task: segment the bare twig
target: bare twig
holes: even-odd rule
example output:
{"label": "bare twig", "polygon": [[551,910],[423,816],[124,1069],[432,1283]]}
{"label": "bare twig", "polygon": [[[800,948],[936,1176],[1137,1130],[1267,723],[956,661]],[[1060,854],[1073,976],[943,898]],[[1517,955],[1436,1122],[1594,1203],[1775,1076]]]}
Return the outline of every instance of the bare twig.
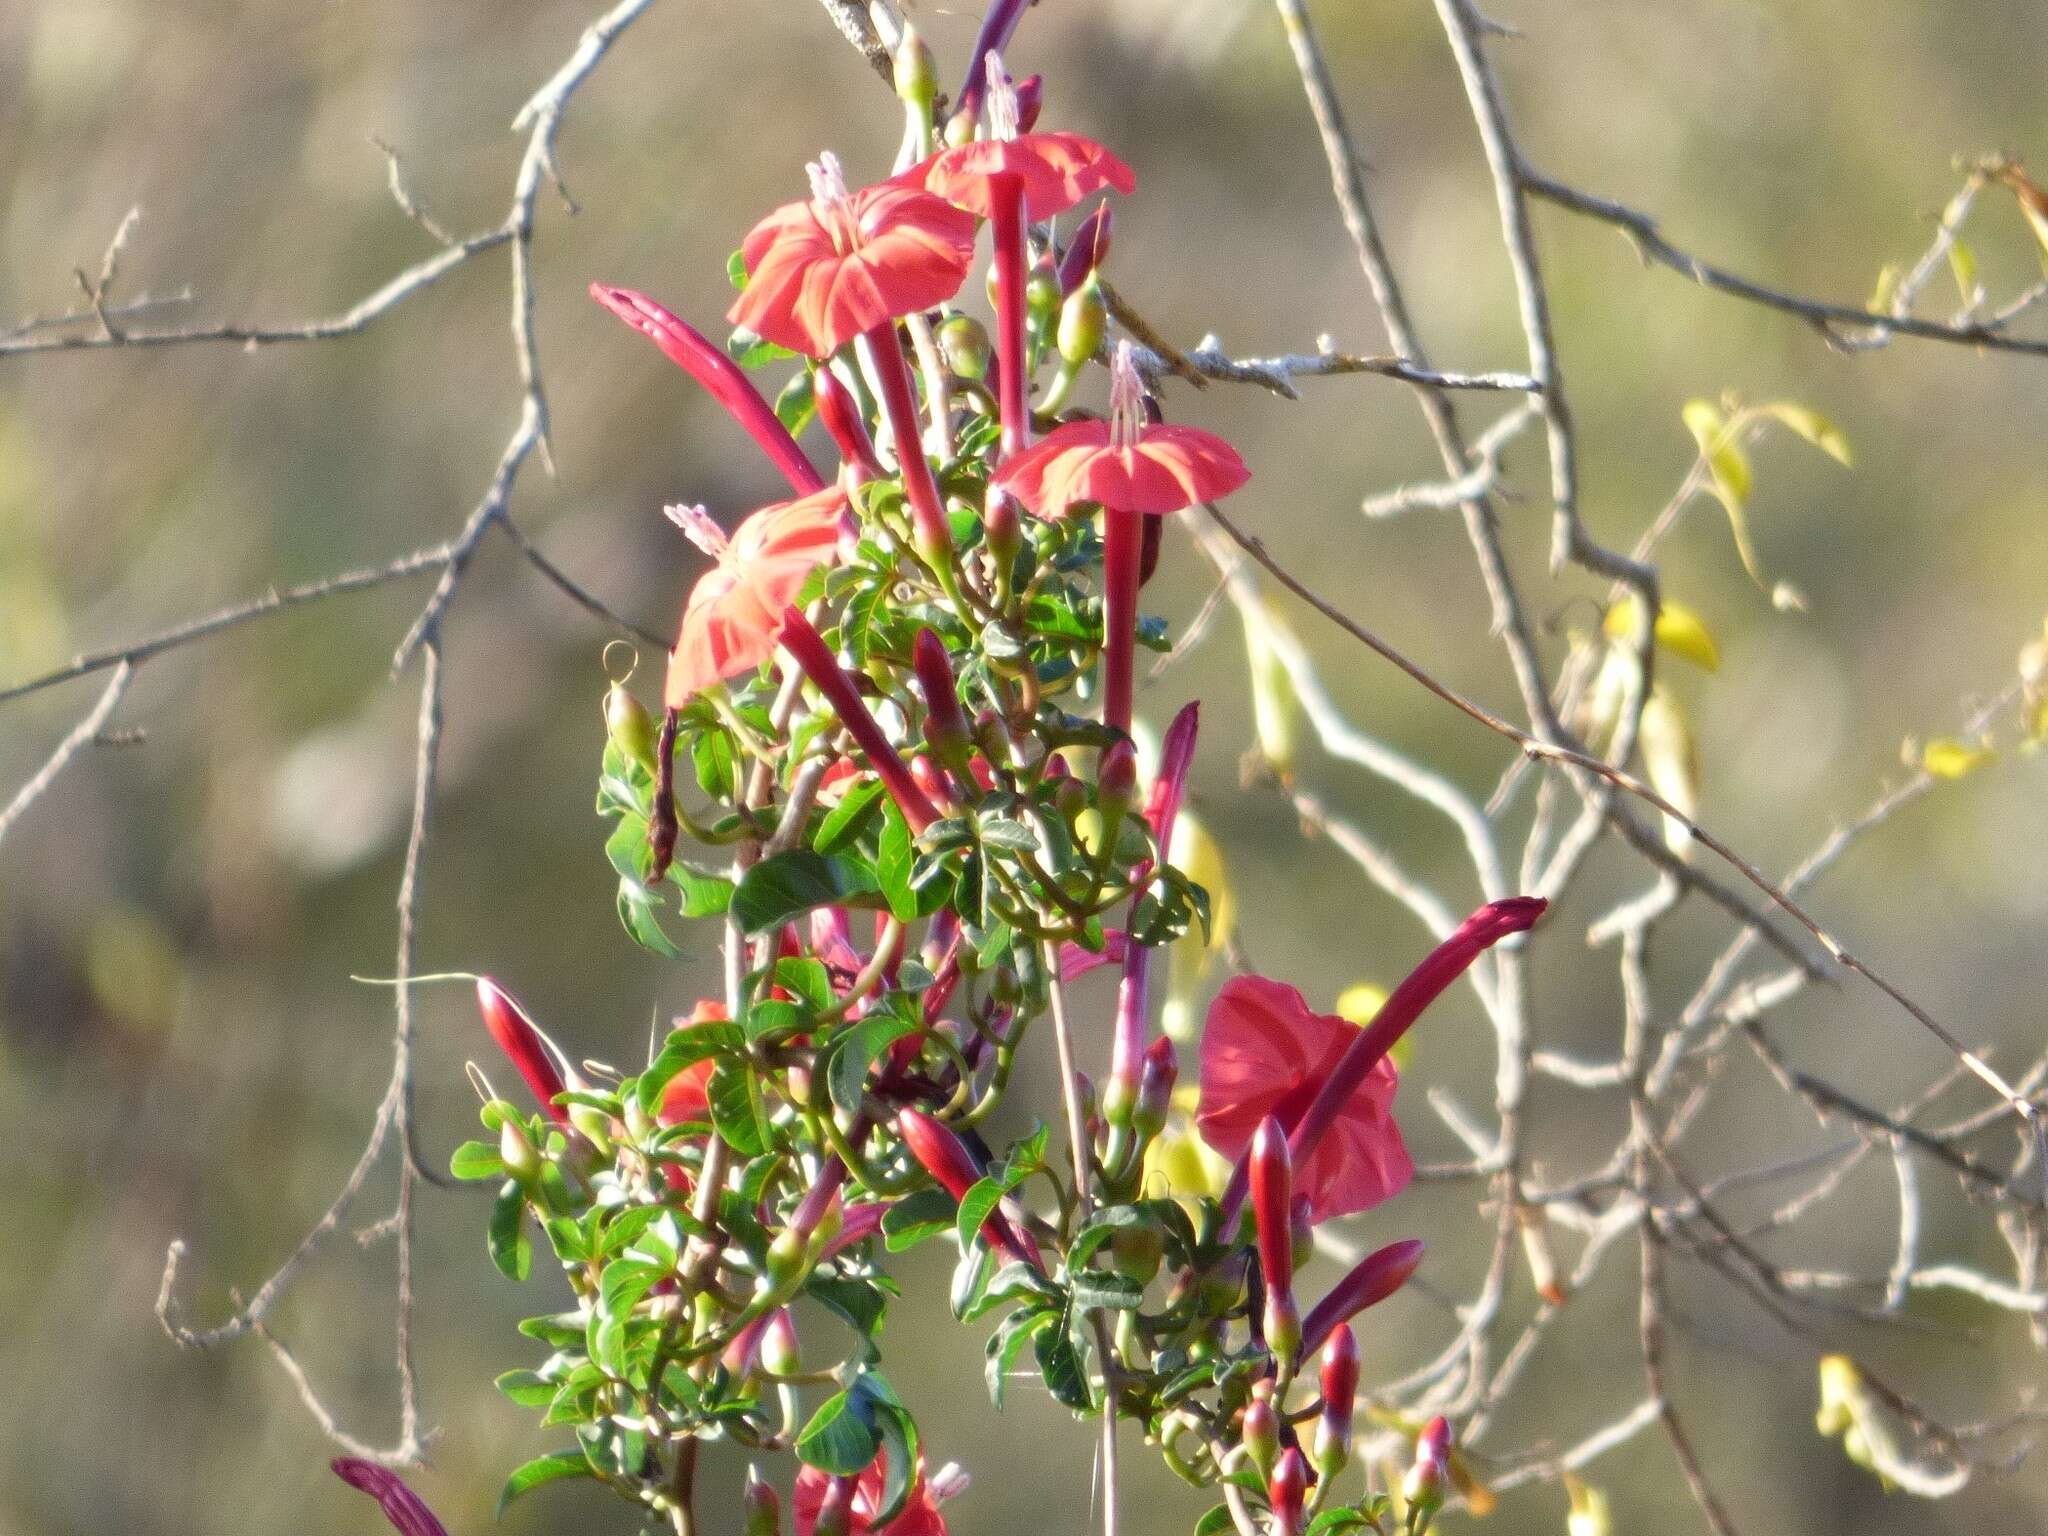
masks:
{"label": "bare twig", "polygon": [[113,676],[93,706],[61,741],[43,765],[23,786],[0,812],[0,840],[4,838],[23,814],[48,790],[82,748],[96,739],[127,691],[135,675],[135,662],[124,660],[117,666]]}

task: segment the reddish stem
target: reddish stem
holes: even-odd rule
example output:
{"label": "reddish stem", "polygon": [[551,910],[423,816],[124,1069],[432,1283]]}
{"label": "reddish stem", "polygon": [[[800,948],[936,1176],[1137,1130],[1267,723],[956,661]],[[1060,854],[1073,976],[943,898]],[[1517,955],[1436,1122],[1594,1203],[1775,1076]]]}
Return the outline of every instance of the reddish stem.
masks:
{"label": "reddish stem", "polygon": [[998,175],[990,180],[997,330],[998,398],[1002,434],[1001,447],[1004,458],[1023,451],[1030,443],[1026,356],[1026,261],[1023,181],[1016,175]]}

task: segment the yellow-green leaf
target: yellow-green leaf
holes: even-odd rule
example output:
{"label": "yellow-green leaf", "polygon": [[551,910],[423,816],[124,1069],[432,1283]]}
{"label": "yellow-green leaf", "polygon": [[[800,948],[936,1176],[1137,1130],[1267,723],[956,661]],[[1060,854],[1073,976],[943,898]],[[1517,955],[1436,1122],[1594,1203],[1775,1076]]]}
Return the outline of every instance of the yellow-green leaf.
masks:
{"label": "yellow-green leaf", "polygon": [[1740,558],[1754,581],[1761,587],[1765,581],[1747,526],[1746,508],[1753,482],[1749,461],[1736,440],[1738,434],[1725,419],[1719,407],[1704,399],[1693,399],[1682,408],[1682,419],[1694,438],[1708,469],[1712,492],[1724,508]]}
{"label": "yellow-green leaf", "polygon": [[[1709,672],[1717,672],[1720,662],[1717,643],[1699,615],[1685,605],[1666,599],[1661,601],[1653,635],[1657,645]],[[1624,641],[1634,634],[1639,622],[1640,601],[1631,594],[1609,609],[1603,623],[1605,633],[1615,640]]]}
{"label": "yellow-green leaf", "polygon": [[1919,754],[1922,769],[1934,777],[1947,780],[1961,779],[1992,761],[1997,753],[1988,738],[1973,743],[1949,736],[1928,741]]}
{"label": "yellow-green leaf", "polygon": [[1774,402],[1759,409],[1846,467],[1853,466],[1853,457],[1847,439],[1825,416],[1809,407],[1792,402]]}
{"label": "yellow-green leaf", "polygon": [[[1645,765],[1652,786],[1687,819],[1696,819],[1700,790],[1700,770],[1695,740],[1689,723],[1676,702],[1662,689],[1654,689],[1643,710],[1640,737]],[[1673,852],[1683,856],[1692,841],[1692,834],[1685,822],[1667,815],[1664,819],[1665,840]]]}
{"label": "yellow-green leaf", "polygon": [[1967,308],[1975,305],[1981,297],[1977,276],[1977,264],[1973,248],[1959,238],[1952,238],[1947,252],[1949,265],[1959,290],[1961,303]]}

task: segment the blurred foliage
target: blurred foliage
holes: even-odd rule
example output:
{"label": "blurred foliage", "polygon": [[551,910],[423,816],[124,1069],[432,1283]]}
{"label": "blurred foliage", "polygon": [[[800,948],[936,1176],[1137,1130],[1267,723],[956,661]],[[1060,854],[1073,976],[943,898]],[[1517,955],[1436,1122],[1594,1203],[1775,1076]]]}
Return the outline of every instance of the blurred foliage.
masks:
{"label": "blurred foliage", "polygon": [[[262,623],[149,665],[119,718],[148,739],[92,751],[0,848],[0,1111],[13,1135],[0,1208],[0,1528],[29,1534],[375,1530],[375,1514],[325,1473],[328,1448],[259,1343],[181,1355],[150,1316],[165,1242],[183,1234],[195,1321],[268,1272],[324,1206],[352,1159],[388,1069],[389,994],[346,980],[389,971],[415,702],[386,665],[425,588],[411,582]],[[1668,677],[1697,738],[1702,814],[1777,867],[1897,776],[1897,743],[1950,734],[2043,619],[2048,368],[1917,343],[1840,357],[1804,328],[1642,269],[1611,228],[1540,217],[1596,533],[1625,541],[1652,519],[1694,460],[1681,405],[1721,394],[1815,406],[1858,448],[1853,474],[1795,441],[1757,444],[1746,507],[1762,568],[1804,593],[1805,614],[1775,611],[1707,516],[1690,517],[1665,549],[1668,586],[1714,636],[1721,672]],[[340,310],[431,246],[390,204],[374,134],[403,151],[415,193],[447,228],[501,218],[519,148],[504,126],[596,9],[564,0],[292,7],[245,0],[27,0],[0,14],[0,316],[62,311],[132,204],[123,294],[194,292],[193,315],[287,321]],[[477,497],[517,409],[502,256],[485,257],[348,341],[250,351],[218,347],[0,360],[0,681],[230,600],[445,537]],[[2048,153],[2039,82],[2048,15],[2038,4],[1786,0],[1563,8],[1496,0],[1529,35],[1501,55],[1526,148],[1545,171],[1658,212],[1682,242],[1789,289],[1848,299],[1924,249],[1962,152]],[[813,3],[657,5],[572,104],[559,152],[581,215],[543,205],[536,282],[560,473],[523,480],[516,509],[553,557],[644,625],[665,629],[695,558],[657,513],[685,494],[729,517],[776,494],[772,472],[707,401],[582,296],[591,277],[639,286],[706,323],[727,303],[724,257],[762,209],[802,190],[801,161],[829,143],[859,175],[885,169],[895,114]],[[1167,335],[1255,352],[1380,346],[1276,21],[1252,0],[1117,0],[1038,8],[1015,56],[1050,79],[1048,114],[1123,151],[1149,194],[1118,211],[1115,281]],[[654,965],[620,932],[587,785],[608,638],[492,540],[449,621],[443,798],[425,871],[422,963],[501,973],[579,1050],[626,1061],[704,979]],[[1311,383],[1301,405],[1219,386],[1168,407],[1234,437],[1259,475],[1242,511],[1277,551],[1458,685],[1494,702],[1511,697],[1462,538],[1429,513],[1366,526],[1356,499],[1437,467],[1401,386],[1365,378]],[[2012,753],[1930,798],[1852,857],[1817,905],[1969,1035],[2018,1055],[2038,1046],[2048,868],[2038,857],[2045,757]],[[1322,6],[1336,71],[1433,355],[1446,366],[1519,366],[1510,290],[1464,102],[1426,6]],[[1813,1433],[1813,1383],[1768,1319],[1697,1280],[1678,1287],[1673,1376],[1729,1501],[1784,1533],[2025,1529],[2042,1519],[2038,1467],[1939,1507],[1891,1495]],[[1232,744],[1255,739],[1242,653],[1223,627],[1140,702],[1155,721],[1197,689],[1206,699],[1197,806],[1233,870],[1241,946],[1318,1002],[1406,970],[1422,938],[1270,790],[1238,791]],[[503,1471],[540,1447],[524,1415],[487,1384],[520,1298],[494,1282],[473,1201],[425,1194],[418,1340],[436,1460],[419,1482],[456,1531],[481,1531]],[[1042,1399],[986,1408],[977,1342],[935,1312],[921,1368],[898,1383],[979,1482],[952,1514],[976,1536],[1079,1527],[1090,1507],[1087,1435]],[[391,1432],[389,1252],[342,1235],[279,1312],[276,1324],[359,1434]],[[1497,1446],[1569,1441],[1634,1402],[1640,1384],[1608,1347],[1634,1291],[1598,1286],[1573,1300],[1592,1324],[1542,1356]],[[1348,711],[1472,787],[1498,773],[1497,745],[1294,612]],[[1612,971],[1570,942],[1572,927],[1643,876],[1612,854],[1550,934],[1538,998],[1551,1042],[1598,1052],[1620,1028]],[[1858,990],[1816,992],[1792,1013],[1802,1051],[1855,1055],[1871,1096],[1892,1099],[1942,1070],[1937,1048]],[[1430,878],[1462,890],[1441,829],[1303,741],[1291,768]],[[422,992],[421,1115],[437,1162],[471,1114],[460,1063],[482,1047],[466,992]],[[2038,1372],[1951,1331],[1977,1314],[1928,1312],[1943,1333],[1872,1341],[1904,1373],[1964,1354],[1928,1395],[1960,1415]],[[1667,1450],[1647,1435],[1594,1468],[1619,1531],[1695,1528]],[[1445,1277],[1484,1261],[1466,1198],[1429,1189],[1362,1224],[1361,1240],[1424,1231]],[[1696,1132],[1703,1173],[1807,1124],[1759,1080]],[[1414,1070],[1478,1101],[1492,1056],[1468,999],[1418,1037]],[[0,784],[19,784],[89,699],[82,684],[6,706]],[[1847,1263],[1882,1266],[1891,1193],[1875,1174],[1816,1221]],[[1540,582],[1548,517],[1533,495],[1506,512],[1556,655],[1587,593]],[[1367,1374],[1396,1372],[1435,1344],[1437,1314],[1406,1297],[1388,1305]],[[1973,240],[1976,278],[2008,293],[2039,270],[2018,218]],[[1173,540],[1149,602],[1183,625],[1207,593],[1207,567]],[[511,1512],[508,1531],[630,1528],[558,1490]],[[1540,1168],[1578,1170],[1581,1131],[1538,1092]],[[950,72],[965,55],[975,9],[923,5],[918,19]],[[1722,930],[1687,913],[1656,960],[1688,978]],[[1188,1500],[1145,1483],[1135,1530],[1185,1530]],[[1568,1499],[1556,1488],[1511,1508],[1517,1529],[1562,1529]],[[1456,1151],[1415,1097],[1405,1116],[1421,1159]],[[1509,464],[1540,485],[1536,447]]]}

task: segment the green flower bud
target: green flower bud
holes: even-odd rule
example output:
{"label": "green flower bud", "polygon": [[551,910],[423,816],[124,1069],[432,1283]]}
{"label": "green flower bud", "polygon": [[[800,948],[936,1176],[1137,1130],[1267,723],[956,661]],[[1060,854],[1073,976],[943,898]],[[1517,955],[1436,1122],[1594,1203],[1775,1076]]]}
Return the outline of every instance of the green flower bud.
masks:
{"label": "green flower bud", "polygon": [[531,1187],[541,1174],[544,1160],[516,1116],[508,1116],[503,1120],[500,1131],[500,1157],[509,1176],[524,1186]]}
{"label": "green flower bud", "polygon": [[657,769],[657,729],[651,713],[622,685],[614,683],[605,693],[603,708],[608,737],[623,754],[652,773]]}
{"label": "green flower bud", "polygon": [[929,114],[937,93],[936,63],[931,51],[912,26],[906,22],[892,60],[894,89],[900,100]]}
{"label": "green flower bud", "polygon": [[1059,355],[1066,364],[1078,367],[1097,355],[1106,333],[1107,311],[1099,281],[1092,275],[1066,299],[1060,310],[1056,339]]}
{"label": "green flower bud", "polygon": [[956,314],[947,318],[936,330],[935,339],[947,368],[958,378],[978,382],[986,376],[992,356],[991,344],[986,329],[969,315]]}

